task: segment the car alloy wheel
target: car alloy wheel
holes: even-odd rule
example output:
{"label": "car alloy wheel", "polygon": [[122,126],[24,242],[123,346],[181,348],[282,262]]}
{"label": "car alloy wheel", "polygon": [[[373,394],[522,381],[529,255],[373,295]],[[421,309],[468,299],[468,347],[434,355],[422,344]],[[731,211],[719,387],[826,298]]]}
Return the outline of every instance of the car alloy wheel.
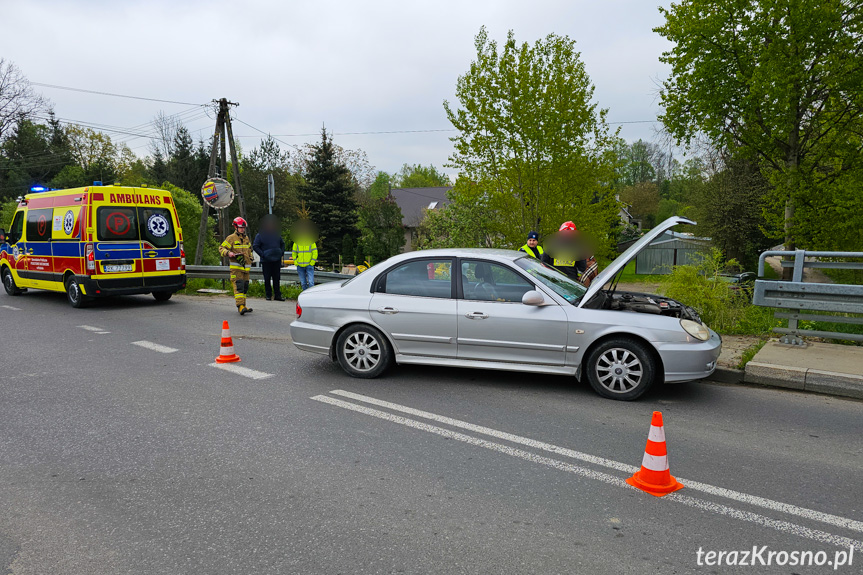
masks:
{"label": "car alloy wheel", "polygon": [[345,340],[343,348],[344,357],[349,365],[354,369],[360,372],[367,372],[372,370],[377,366],[380,361],[382,353],[381,344],[372,334],[362,331],[358,331],[353,333]]}
{"label": "car alloy wheel", "polygon": [[599,356],[595,368],[597,378],[600,384],[610,392],[618,394],[627,393],[638,387],[641,383],[644,376],[644,369],[642,363],[636,355],[627,349],[615,347],[607,350]]}

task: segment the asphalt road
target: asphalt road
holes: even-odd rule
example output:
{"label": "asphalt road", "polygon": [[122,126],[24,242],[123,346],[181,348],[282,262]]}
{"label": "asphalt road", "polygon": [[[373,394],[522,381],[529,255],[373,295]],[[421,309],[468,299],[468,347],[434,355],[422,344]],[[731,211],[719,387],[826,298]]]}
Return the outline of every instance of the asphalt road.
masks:
{"label": "asphalt road", "polygon": [[[863,402],[770,389],[699,383],[664,386],[632,404],[605,400],[571,378],[403,366],[376,380],[352,380],[326,358],[296,351],[288,334],[294,303],[252,301],[255,313],[240,318],[228,298],[178,297],[160,305],[147,296],[116,298],[79,311],[68,307],[62,294],[32,293],[19,297],[0,296],[2,359],[0,371],[0,574],[250,573],[804,573],[833,572],[833,567],[699,565],[697,552],[749,550],[821,552],[831,562],[853,545],[852,566],[840,566],[835,572],[863,573]],[[640,463],[653,409],[663,411],[672,472],[688,487],[661,500],[622,483]],[[213,368],[222,320],[229,319],[242,374]]]}

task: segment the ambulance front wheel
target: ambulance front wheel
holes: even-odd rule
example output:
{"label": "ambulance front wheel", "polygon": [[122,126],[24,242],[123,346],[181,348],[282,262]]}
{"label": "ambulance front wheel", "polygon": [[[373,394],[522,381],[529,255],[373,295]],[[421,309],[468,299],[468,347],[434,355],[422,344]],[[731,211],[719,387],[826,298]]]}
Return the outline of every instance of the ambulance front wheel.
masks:
{"label": "ambulance front wheel", "polygon": [[85,306],[88,301],[88,299],[82,292],[79,284],[76,278],[70,275],[66,279],[65,283],[67,298],[71,306],[75,308],[80,308]]}
{"label": "ambulance front wheel", "polygon": [[7,294],[11,296],[16,296],[22,294],[23,290],[17,287],[13,278],[11,272],[8,268],[3,268],[2,273],[2,282]]}
{"label": "ambulance front wheel", "polygon": [[173,293],[169,291],[159,291],[155,292],[151,292],[156,301],[161,302],[168,301],[172,297]]}

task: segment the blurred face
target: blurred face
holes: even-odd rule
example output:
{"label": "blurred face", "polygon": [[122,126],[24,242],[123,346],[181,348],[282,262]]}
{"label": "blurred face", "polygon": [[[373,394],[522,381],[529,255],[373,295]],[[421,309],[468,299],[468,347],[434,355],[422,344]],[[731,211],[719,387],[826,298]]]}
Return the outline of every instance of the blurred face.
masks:
{"label": "blurred face", "polygon": [[532,238],[527,240],[527,245],[532,248],[535,248],[538,244],[538,240]]}
{"label": "blurred face", "polygon": [[246,233],[246,226],[237,226],[237,232],[242,235],[245,235]]}

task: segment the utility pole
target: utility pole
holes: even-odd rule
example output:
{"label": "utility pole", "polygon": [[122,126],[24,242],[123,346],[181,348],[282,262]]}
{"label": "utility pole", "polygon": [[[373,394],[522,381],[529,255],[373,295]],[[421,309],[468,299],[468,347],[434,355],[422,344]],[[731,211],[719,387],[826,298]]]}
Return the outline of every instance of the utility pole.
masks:
{"label": "utility pole", "polygon": [[[218,176],[226,179],[227,173],[227,162],[226,143],[230,150],[234,179],[234,187],[241,217],[246,218],[245,206],[240,179],[239,167],[232,130],[229,109],[239,104],[222,99],[212,101],[218,105],[218,110],[216,124],[212,142],[208,178],[217,177],[217,159],[219,169]],[[195,265],[200,265],[202,260],[210,208],[205,201],[203,205],[196,252],[195,257]],[[222,240],[229,235],[230,225],[228,221],[227,207],[218,210],[218,230]]]}

